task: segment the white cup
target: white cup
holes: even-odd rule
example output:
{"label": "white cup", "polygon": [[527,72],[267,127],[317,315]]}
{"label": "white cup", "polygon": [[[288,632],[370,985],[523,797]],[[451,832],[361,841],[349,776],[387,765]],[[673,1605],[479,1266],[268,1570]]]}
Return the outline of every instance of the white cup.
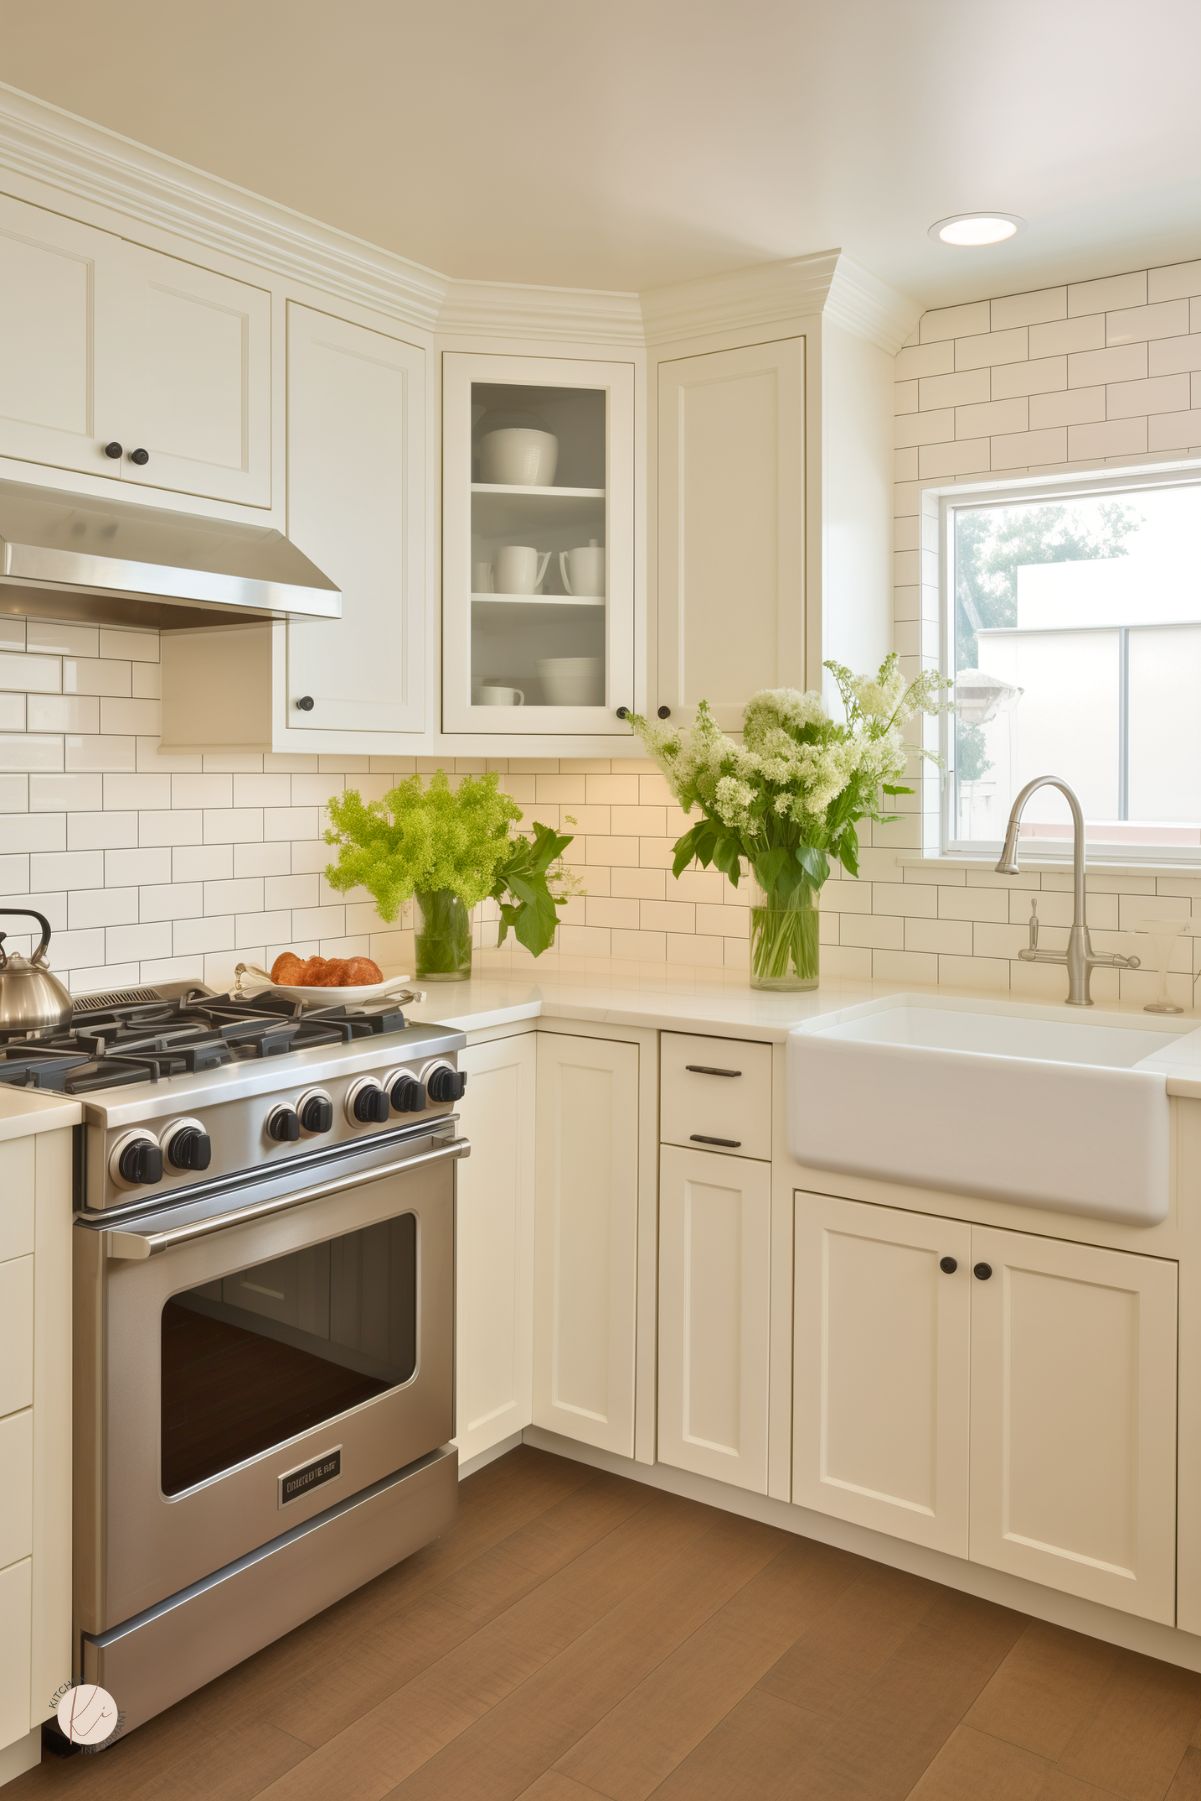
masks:
{"label": "white cup", "polygon": [[532,428],[502,427],[486,432],[480,440],[480,477],[485,483],[528,486],[551,486],[554,482],[559,450],[558,438],[552,433]]}
{"label": "white cup", "polygon": [[493,568],[490,562],[475,562],[472,568],[472,593],[493,593]]}
{"label": "white cup", "polygon": [[605,551],[594,539],[589,544],[559,553],[559,566],[562,581],[566,594],[576,596],[602,596],[605,590]]}
{"label": "white cup", "polygon": [[473,699],[476,704],[486,706],[524,706],[525,696],[523,691],[515,687],[486,682],[473,683]]}
{"label": "white cup", "polygon": [[497,550],[494,567],[496,591],[509,594],[535,594],[540,590],[550,559],[551,552],[540,553],[534,546],[508,545]]}

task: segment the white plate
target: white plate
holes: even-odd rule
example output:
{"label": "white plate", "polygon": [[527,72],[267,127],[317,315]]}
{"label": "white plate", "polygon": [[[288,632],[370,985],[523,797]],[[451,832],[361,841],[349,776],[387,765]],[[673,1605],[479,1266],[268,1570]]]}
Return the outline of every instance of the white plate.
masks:
{"label": "white plate", "polygon": [[[249,996],[266,989],[303,1002],[330,1005],[342,1003],[358,1004],[387,997],[408,986],[410,978],[406,975],[394,976],[378,983],[364,985],[334,986],[291,985],[275,983],[240,965],[236,973],[235,992]],[[418,998],[414,992],[409,998]]]}

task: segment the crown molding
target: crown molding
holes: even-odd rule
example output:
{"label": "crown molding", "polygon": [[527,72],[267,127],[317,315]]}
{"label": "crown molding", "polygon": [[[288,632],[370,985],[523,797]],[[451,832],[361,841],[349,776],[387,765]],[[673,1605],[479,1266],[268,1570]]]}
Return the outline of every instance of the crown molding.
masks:
{"label": "crown molding", "polygon": [[468,337],[491,336],[520,340],[583,342],[641,349],[645,343],[641,305],[636,294],[611,291],[544,287],[456,280],[449,282],[438,324],[440,334]]}
{"label": "crown molding", "polygon": [[447,284],[436,272],[323,224],[6,85],[0,83],[0,166],[238,259],[429,330],[437,321]]}
{"label": "crown molding", "polygon": [[846,329],[873,342],[894,357],[911,332],[922,311],[920,304],[873,275],[850,257],[841,253],[833,274],[823,316]]}
{"label": "crown molding", "polygon": [[920,307],[870,274],[838,249],[761,265],[644,292],[641,298],[647,344],[655,345],[731,331],[774,330],[811,317],[829,319],[895,355],[920,313]]}
{"label": "crown molding", "polygon": [[721,333],[791,327],[798,319],[824,317],[896,354],[921,310],[837,249],[745,268],[637,294],[452,279],[0,83],[0,168],[279,275],[425,330],[462,338],[490,337],[636,348]]}

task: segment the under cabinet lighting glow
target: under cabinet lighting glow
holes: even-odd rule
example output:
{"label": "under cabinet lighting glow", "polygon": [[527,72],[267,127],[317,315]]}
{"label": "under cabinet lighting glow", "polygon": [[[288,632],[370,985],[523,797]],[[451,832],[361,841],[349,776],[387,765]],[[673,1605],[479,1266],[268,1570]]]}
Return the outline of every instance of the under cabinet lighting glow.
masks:
{"label": "under cabinet lighting glow", "polygon": [[956,247],[982,247],[1002,242],[1015,235],[1023,221],[1017,216],[999,213],[955,215],[937,222],[929,228],[929,236]]}

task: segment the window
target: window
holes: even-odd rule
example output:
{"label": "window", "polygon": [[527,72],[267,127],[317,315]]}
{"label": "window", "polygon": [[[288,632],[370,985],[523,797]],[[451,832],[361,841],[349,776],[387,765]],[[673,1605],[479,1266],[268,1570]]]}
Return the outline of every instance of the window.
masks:
{"label": "window", "polygon": [[[1045,490],[1035,494],[944,498],[944,609],[947,671],[954,679],[957,711],[948,731],[944,844],[951,850],[985,853],[1000,842],[1013,796],[1032,777],[1053,772],[1068,781],[1081,797],[1091,844],[1105,844],[1115,856],[1201,859],[1201,479]],[[1062,848],[1072,834],[1062,796],[1050,789],[1035,795],[1025,809],[1022,838],[1044,840],[1049,851]]]}

